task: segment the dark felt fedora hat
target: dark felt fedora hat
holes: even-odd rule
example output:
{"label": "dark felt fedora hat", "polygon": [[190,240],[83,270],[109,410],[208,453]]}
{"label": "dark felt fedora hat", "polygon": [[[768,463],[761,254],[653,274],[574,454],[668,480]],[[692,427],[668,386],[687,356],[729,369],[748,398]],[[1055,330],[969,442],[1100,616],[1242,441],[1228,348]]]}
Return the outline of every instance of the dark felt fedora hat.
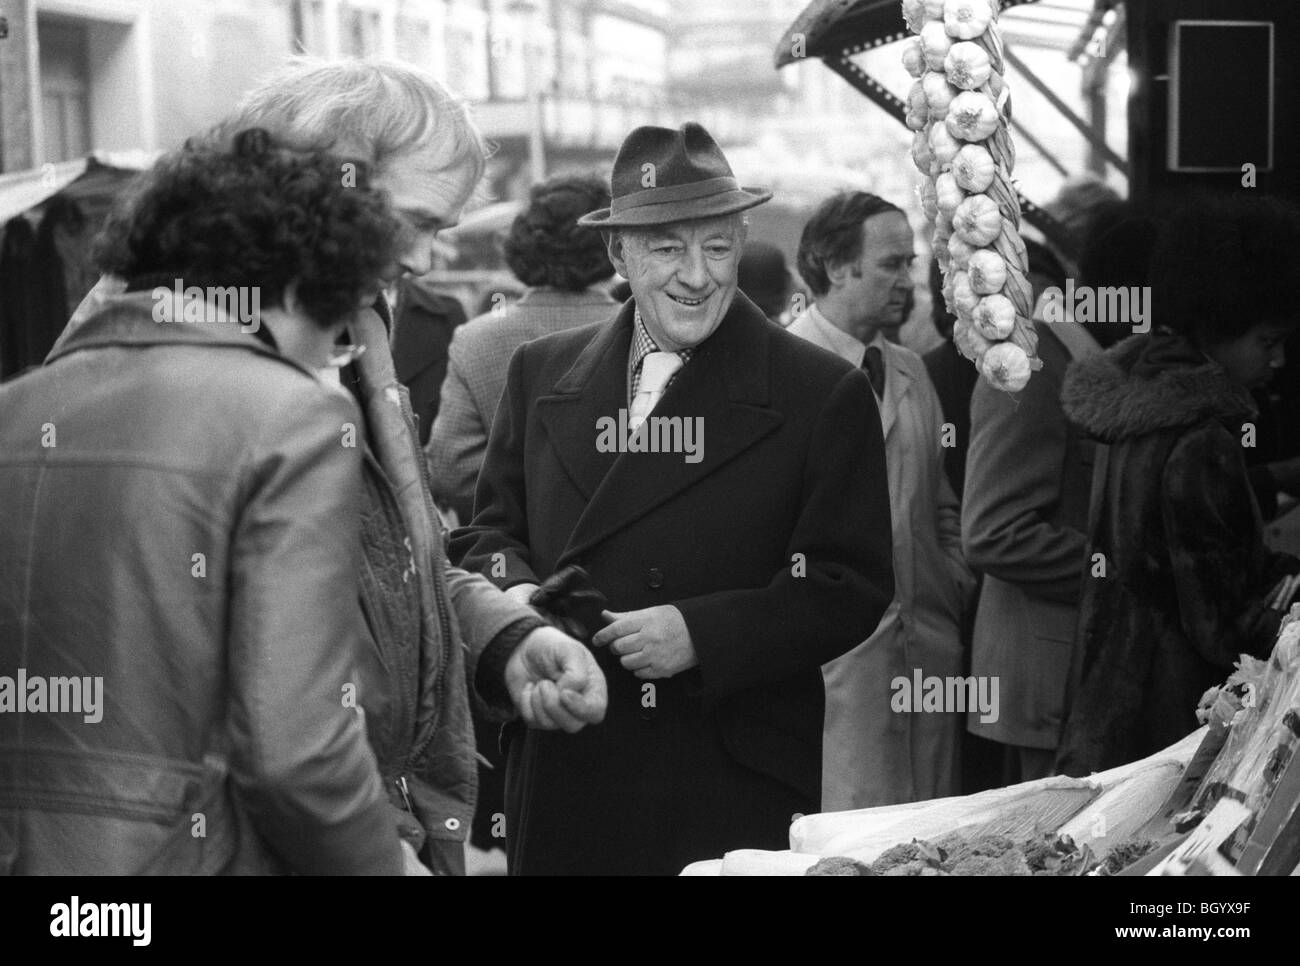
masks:
{"label": "dark felt fedora hat", "polygon": [[607,228],[655,225],[720,216],[747,210],[771,199],[771,191],[740,186],[719,146],[702,126],[690,121],[677,130],[652,126],[640,127],[628,134],[613,165],[610,207],[597,210],[581,217],[577,223],[586,227]]}

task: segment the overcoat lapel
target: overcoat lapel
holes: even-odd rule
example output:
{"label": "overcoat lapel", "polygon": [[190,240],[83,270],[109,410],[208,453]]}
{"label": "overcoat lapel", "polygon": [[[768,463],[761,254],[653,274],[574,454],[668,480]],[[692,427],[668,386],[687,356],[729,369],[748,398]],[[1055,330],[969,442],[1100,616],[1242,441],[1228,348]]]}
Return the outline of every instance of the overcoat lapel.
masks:
{"label": "overcoat lapel", "polygon": [[887,441],[902,409],[906,404],[906,398],[912,387],[913,375],[892,348],[887,348],[884,356],[887,374],[886,390],[881,401],[881,412],[882,432]]}
{"label": "overcoat lapel", "polygon": [[560,565],[706,478],[779,427],[784,417],[769,407],[769,352],[772,326],[744,296],[739,294],[714,336],[703,343],[666,392],[651,416],[703,421],[699,462],[687,462],[685,453],[601,453],[596,450],[597,422],[602,416],[619,420],[619,409],[626,409],[626,365],[631,336],[632,306],[625,306],[611,328],[595,338],[551,394],[538,400],[539,415],[567,472],[589,500],[559,561]]}
{"label": "overcoat lapel", "polygon": [[618,416],[618,410],[627,406],[627,382],[626,367],[632,332],[632,305],[629,301],[611,323],[604,326],[579,355],[572,366],[555,384],[550,394],[539,397],[536,403],[539,418],[558,459],[584,498],[590,500],[613,464],[617,454],[600,452],[596,446],[598,417],[606,415]]}

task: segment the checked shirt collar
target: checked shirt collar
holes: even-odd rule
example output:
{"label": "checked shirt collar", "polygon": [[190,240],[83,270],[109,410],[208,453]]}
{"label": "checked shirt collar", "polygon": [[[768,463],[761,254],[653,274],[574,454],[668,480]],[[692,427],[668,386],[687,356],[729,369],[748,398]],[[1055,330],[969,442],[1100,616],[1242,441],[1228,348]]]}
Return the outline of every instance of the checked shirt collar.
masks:
{"label": "checked shirt collar", "polygon": [[[637,308],[634,314],[634,328],[628,363],[628,401],[630,406],[639,389],[643,359],[649,354],[660,350],[648,331]],[[680,350],[676,353],[682,360],[684,366],[690,360],[696,350],[692,347]],[[673,374],[665,388],[672,383],[677,374]]]}

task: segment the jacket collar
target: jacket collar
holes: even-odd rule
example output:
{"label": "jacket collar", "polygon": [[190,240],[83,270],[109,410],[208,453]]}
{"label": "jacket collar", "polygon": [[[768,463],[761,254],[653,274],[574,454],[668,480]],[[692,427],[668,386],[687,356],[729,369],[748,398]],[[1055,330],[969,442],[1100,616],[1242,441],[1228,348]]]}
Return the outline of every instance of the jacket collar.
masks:
{"label": "jacket collar", "polygon": [[535,405],[559,460],[588,503],[569,540],[560,565],[716,471],[782,425],[783,416],[770,408],[769,361],[772,338],[780,331],[740,292],[714,334],[698,346],[690,362],[680,370],[651,416],[703,421],[702,459],[688,464],[683,453],[634,453],[600,452],[597,447],[598,421],[607,416],[621,426],[619,410],[626,410],[626,369],[635,305],[630,299],[611,322],[601,326],[570,367]]}
{"label": "jacket collar", "polygon": [[1091,435],[1110,442],[1164,430],[1192,426],[1210,419],[1229,420],[1253,414],[1256,409],[1248,391],[1230,381],[1219,364],[1209,361],[1181,336],[1159,333],[1133,336],[1100,353],[1074,362],[1066,372],[1061,399],[1067,416]]}
{"label": "jacket collar", "polygon": [[878,332],[870,344],[864,343],[839,329],[823,315],[814,303],[806,312],[792,323],[790,331],[839,356],[857,367],[861,367],[868,345],[879,346],[886,371],[886,384],[883,398],[878,401],[883,434],[887,439],[905,403],[904,400],[913,387],[915,375],[900,347],[888,341]]}
{"label": "jacket collar", "polygon": [[598,305],[607,304],[612,306],[619,304],[605,291],[591,287],[575,293],[551,287],[540,286],[527,288],[515,304],[537,307],[565,307],[579,305]]}
{"label": "jacket collar", "polygon": [[230,317],[210,303],[208,309],[214,313],[211,321],[201,323],[159,322],[154,319],[155,298],[150,290],[103,297],[101,304],[46,359],[47,364],[83,349],[110,346],[129,346],[192,345],[241,349],[272,358],[315,377],[309,370],[280,354],[250,333],[241,332],[239,320]]}

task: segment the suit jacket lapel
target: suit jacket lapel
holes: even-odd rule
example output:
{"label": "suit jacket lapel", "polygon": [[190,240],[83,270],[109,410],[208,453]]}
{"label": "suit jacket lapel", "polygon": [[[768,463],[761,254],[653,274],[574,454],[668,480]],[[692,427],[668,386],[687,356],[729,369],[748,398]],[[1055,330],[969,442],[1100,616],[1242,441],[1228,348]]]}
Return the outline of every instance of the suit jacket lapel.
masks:
{"label": "suit jacket lapel", "polygon": [[682,369],[654,411],[652,417],[679,418],[703,429],[694,439],[701,459],[687,463],[685,452],[596,454],[597,419],[606,415],[618,420],[618,410],[626,407],[626,362],[631,333],[632,306],[625,307],[617,322],[622,334],[601,357],[589,384],[595,391],[584,393],[580,405],[569,407],[582,415],[564,417],[578,432],[564,444],[566,467],[576,466],[585,481],[594,477],[597,467],[607,466],[574,529],[560,563],[589,548],[707,477],[779,427],[784,417],[770,408],[769,351],[774,329],[751,302],[739,293],[716,333],[698,348],[690,363]]}
{"label": "suit jacket lapel", "polygon": [[905,399],[912,386],[913,378],[911,371],[902,361],[898,352],[888,344],[883,355],[887,374],[884,397],[881,402],[882,435],[887,439],[897,420],[899,413],[905,404]]}

